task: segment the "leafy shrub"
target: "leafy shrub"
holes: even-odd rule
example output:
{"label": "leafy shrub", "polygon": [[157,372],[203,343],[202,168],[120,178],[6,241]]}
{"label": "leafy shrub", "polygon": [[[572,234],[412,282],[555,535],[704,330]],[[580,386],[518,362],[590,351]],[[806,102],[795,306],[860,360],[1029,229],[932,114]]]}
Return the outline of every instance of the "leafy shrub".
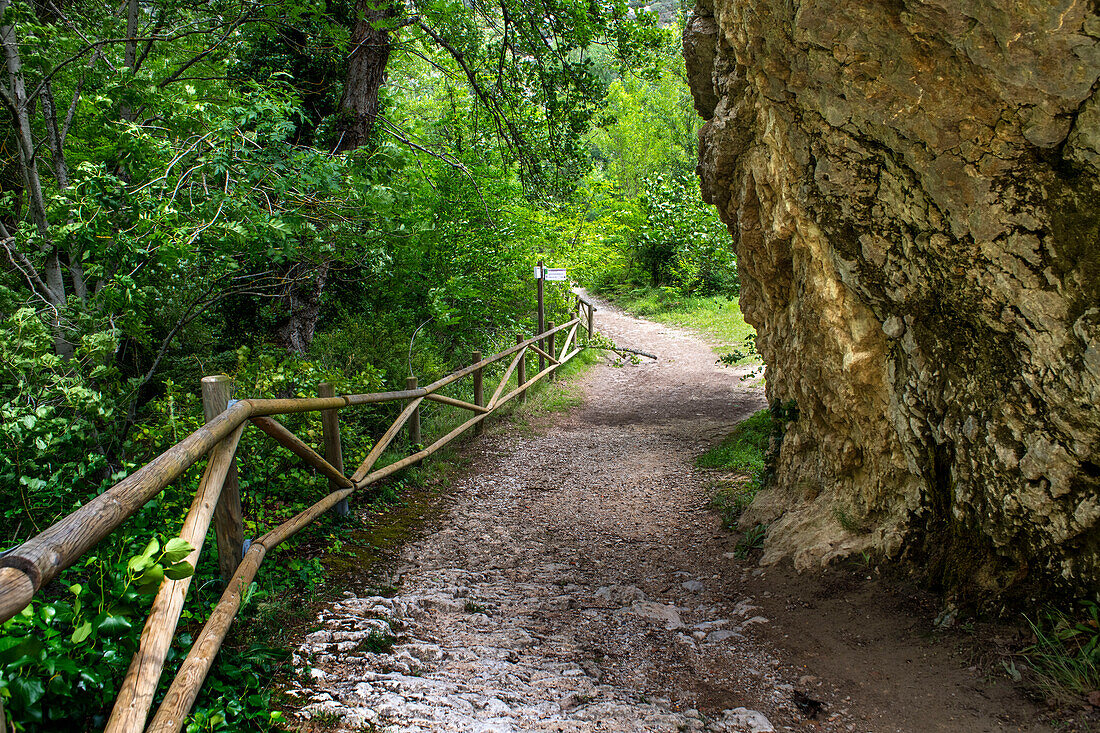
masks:
{"label": "leafy shrub", "polygon": [[[111,424],[125,413],[118,371],[109,365],[115,344],[108,334],[88,334],[78,346],[73,358],[65,361],[54,353],[52,334],[33,309],[21,307],[0,324],[0,501],[3,531],[0,541],[9,543],[43,528],[74,506],[75,500],[94,494],[99,486],[112,478],[108,459],[115,436]],[[72,486],[83,487],[73,497]]]}
{"label": "leafy shrub", "polygon": [[637,234],[635,245],[638,269],[636,280],[653,286],[674,285],[684,294],[710,295],[716,293],[735,295],[739,292],[736,263],[729,234],[718,218],[714,208],[704,203],[698,194],[698,183],[693,173],[674,177],[657,176],[647,182],[646,192],[639,199],[645,223]]}
{"label": "leafy shrub", "polygon": [[194,570],[184,559],[192,548],[178,537],[162,545],[154,537],[142,551],[123,561],[99,554],[83,559],[76,570],[85,576],[87,583],[72,583],[62,597],[51,601],[35,600],[20,613],[0,626],[0,696],[16,730],[25,730],[30,723],[43,730],[95,729],[105,724],[101,701],[111,699],[118,693],[118,685],[137,646],[137,634],[148,600],[164,578],[178,579],[189,576]]}

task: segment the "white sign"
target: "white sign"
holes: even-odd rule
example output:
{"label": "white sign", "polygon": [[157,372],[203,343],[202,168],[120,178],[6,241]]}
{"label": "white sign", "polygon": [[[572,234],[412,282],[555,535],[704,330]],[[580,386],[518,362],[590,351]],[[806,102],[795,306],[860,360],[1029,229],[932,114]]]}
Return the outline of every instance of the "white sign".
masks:
{"label": "white sign", "polygon": [[[567,268],[551,268],[543,267],[541,275],[546,281],[567,281]],[[540,268],[536,265],[533,270],[534,275],[536,279],[540,279]]]}

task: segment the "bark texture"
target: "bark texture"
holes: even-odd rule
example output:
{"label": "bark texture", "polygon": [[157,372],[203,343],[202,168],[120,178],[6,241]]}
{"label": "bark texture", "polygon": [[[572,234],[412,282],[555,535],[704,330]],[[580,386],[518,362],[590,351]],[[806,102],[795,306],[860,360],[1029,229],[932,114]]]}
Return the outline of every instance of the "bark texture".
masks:
{"label": "bark texture", "polygon": [[786,426],[773,487],[761,493],[743,521],[770,523],[764,560],[791,556],[803,568],[866,549],[909,559],[946,587],[977,601],[1043,586],[1093,593],[1100,568],[1100,21],[1095,2],[998,0],[701,0],[685,30],[684,47],[696,107],[707,122],[701,131],[699,171],[704,197],[718,208],[736,243],[743,286],[742,305],[767,366],[769,399],[797,403],[799,417]]}
{"label": "bark texture", "polygon": [[332,263],[325,261],[305,273],[296,272],[297,266],[291,269],[286,286],[279,299],[286,312],[286,317],[276,330],[275,341],[289,351],[300,354],[307,353],[314,336],[322,305],[322,295]]}
{"label": "bark texture", "polygon": [[341,151],[353,150],[370,140],[379,109],[379,91],[384,80],[384,73],[391,51],[390,27],[397,12],[392,0],[358,0],[356,8],[357,21],[352,34],[352,48],[349,58],[347,79],[339,106],[341,117],[338,127],[337,149]]}

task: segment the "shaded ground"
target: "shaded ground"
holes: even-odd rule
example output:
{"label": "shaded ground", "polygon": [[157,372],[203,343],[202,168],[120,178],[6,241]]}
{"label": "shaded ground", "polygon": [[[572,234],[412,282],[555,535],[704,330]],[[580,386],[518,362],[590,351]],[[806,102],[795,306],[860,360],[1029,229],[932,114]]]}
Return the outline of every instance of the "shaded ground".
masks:
{"label": "shaded ground", "polygon": [[530,434],[501,428],[472,443],[470,467],[459,474],[437,525],[401,550],[388,580],[398,591],[392,598],[352,594],[324,611],[296,654],[303,682],[289,692],[301,703],[300,717],[346,729],[422,731],[976,731],[1040,730],[1034,708],[1003,678],[983,678],[983,667],[964,657],[958,638],[929,635],[930,616],[919,595],[888,592],[873,567],[852,566],[814,578],[778,568],[761,569],[735,553],[737,540],[707,508],[709,472],[694,467],[693,459],[763,404],[761,392],[716,363],[710,347],[689,333],[629,317],[605,305],[597,315],[598,328],[619,343],[659,354],[659,362],[594,367],[583,379],[584,406],[564,415],[550,416]]}

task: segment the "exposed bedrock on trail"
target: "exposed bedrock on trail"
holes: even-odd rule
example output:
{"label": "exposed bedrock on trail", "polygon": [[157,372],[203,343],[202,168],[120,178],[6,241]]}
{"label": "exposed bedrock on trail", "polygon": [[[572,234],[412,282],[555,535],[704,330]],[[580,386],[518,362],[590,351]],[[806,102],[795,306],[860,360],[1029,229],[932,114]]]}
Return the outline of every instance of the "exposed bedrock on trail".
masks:
{"label": "exposed bedrock on trail", "polygon": [[1100,24],[1096,3],[1078,0],[1026,3],[1007,0],[800,0],[699,0],[683,38],[695,106],[707,121],[700,134],[700,173],[704,198],[717,206],[735,241],[743,286],[742,309],[759,333],[770,401],[796,402],[799,417],[786,427],[773,487],[760,495],[743,522],[770,522],[765,560],[791,556],[800,568],[868,549],[919,563],[932,580],[968,600],[988,599],[1042,587],[1094,591],[1100,563]]}

